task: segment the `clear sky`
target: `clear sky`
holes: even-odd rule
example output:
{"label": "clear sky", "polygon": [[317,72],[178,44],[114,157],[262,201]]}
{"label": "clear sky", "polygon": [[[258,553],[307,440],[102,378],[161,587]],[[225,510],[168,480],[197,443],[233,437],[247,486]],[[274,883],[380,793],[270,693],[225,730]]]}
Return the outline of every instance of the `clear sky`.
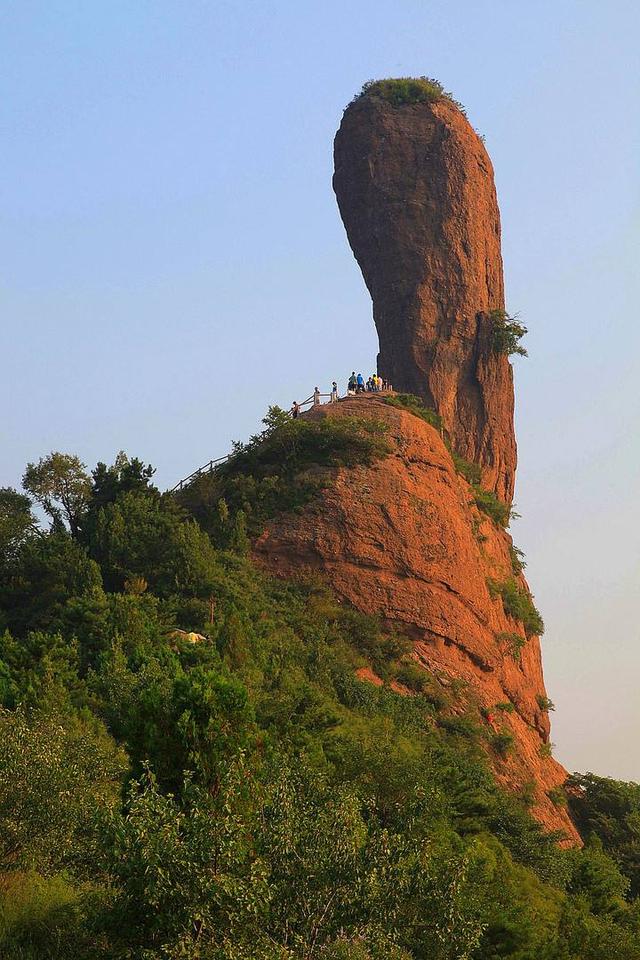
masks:
{"label": "clear sky", "polygon": [[494,161],[502,218],[508,307],[528,325],[530,360],[516,362],[519,473],[514,538],[529,556],[527,574],[548,626],[543,646],[548,690],[557,705],[553,734],[559,759],[570,768],[640,780],[640,571],[639,304],[640,8],[635,0],[384,0],[186,0],[4,0],[0,3],[1,253],[0,485],[18,485],[25,463],[55,449],[78,453],[90,467],[123,449],[156,465],[159,486],[168,486],[254,430],[269,403],[287,406],[355,369],[373,371],[377,349],[369,298],[346,241],[331,189],[332,140],[345,105],[368,78],[425,74],[437,78],[465,104]]}

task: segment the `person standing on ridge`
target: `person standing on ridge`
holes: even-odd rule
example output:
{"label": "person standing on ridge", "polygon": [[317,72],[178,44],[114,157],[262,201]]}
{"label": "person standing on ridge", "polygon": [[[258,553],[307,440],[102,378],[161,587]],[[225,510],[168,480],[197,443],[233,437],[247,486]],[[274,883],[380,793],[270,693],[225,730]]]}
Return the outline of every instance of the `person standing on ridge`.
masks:
{"label": "person standing on ridge", "polygon": [[348,380],[348,393],[353,395],[356,391],[357,387],[357,380],[356,375],[354,370]]}
{"label": "person standing on ridge", "polygon": [[334,403],[338,401],[338,392],[336,380],[332,382],[331,397],[331,403]]}
{"label": "person standing on ridge", "polygon": [[300,411],[300,407],[297,401],[294,401],[291,408],[291,415],[293,419],[297,419],[299,415]]}
{"label": "person standing on ridge", "polygon": [[320,404],[320,399],[321,395],[319,389],[320,388],[316,386],[314,389],[313,398],[313,402],[314,406]]}
{"label": "person standing on ridge", "polygon": [[356,380],[357,388],[357,393],[361,393],[365,391],[365,382],[362,374],[358,373]]}

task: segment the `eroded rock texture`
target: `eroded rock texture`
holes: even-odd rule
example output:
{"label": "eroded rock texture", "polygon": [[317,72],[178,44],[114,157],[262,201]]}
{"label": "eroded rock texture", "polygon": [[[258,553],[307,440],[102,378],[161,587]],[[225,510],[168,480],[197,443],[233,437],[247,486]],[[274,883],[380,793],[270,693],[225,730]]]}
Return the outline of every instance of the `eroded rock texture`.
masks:
{"label": "eroded rock texture", "polygon": [[[526,638],[522,624],[506,615],[501,599],[490,595],[487,580],[503,581],[513,576],[509,534],[478,511],[469,485],[456,473],[451,456],[438,432],[420,418],[389,405],[374,395],[315,408],[304,417],[367,416],[386,423],[393,450],[390,456],[370,466],[321,470],[324,487],[318,499],[299,512],[282,515],[270,522],[254,546],[254,557],[271,572],[287,578],[309,570],[324,576],[338,595],[363,612],[377,614],[412,638],[415,661],[437,677],[445,690],[461,685],[459,710],[469,705],[494,715],[495,729],[514,738],[514,749],[504,758],[489,750],[499,780],[516,793],[533,784],[535,816],[549,829],[559,829],[574,843],[578,836],[565,810],[554,807],[547,792],[563,783],[567,773],[545,750],[550,731],[548,714],[541,706],[546,696],[538,638]],[[521,656],[514,656],[513,637],[522,637]],[[376,683],[375,675],[363,677]]]}
{"label": "eroded rock texture", "polygon": [[482,466],[484,485],[510,504],[513,496],[516,454],[513,418],[514,399],[512,369],[507,357],[493,351],[488,311],[505,307],[500,242],[500,221],[491,162],[482,142],[460,110],[447,99],[399,106],[366,95],[347,107],[334,143],[334,187],[347,235],[373,300],[373,315],[379,338],[378,371],[391,380],[396,389],[418,395],[440,413],[458,454]]}

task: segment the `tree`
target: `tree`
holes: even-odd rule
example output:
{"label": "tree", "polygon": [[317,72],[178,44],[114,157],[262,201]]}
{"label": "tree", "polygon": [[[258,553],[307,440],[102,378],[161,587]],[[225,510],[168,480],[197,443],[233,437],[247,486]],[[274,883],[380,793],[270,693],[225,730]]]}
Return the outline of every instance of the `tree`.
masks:
{"label": "tree", "polygon": [[48,456],[39,460],[38,464],[28,463],[22,480],[23,486],[43,508],[56,524],[62,524],[65,520],[73,536],[77,537],[82,516],[87,506],[91,491],[91,482],[84,465],[76,455],[53,452]]}
{"label": "tree", "polygon": [[0,488],[0,564],[11,562],[15,557],[21,546],[29,536],[33,535],[37,528],[36,520],[32,513],[30,498],[10,487]]}
{"label": "tree", "polygon": [[85,727],[77,722],[65,725],[58,719],[39,713],[32,715],[21,709],[14,711],[0,709],[0,862],[4,871],[34,868],[46,873],[77,859],[84,839],[88,837],[95,812],[103,803],[109,805],[116,801],[124,765],[122,753],[95,721]]}
{"label": "tree", "polygon": [[115,502],[106,504],[98,513],[89,531],[89,552],[101,566],[106,586],[112,590],[122,590],[125,583],[136,577],[143,577],[152,592],[164,597],[174,594],[205,599],[210,596],[218,565],[215,552],[207,535],[192,521],[183,521],[181,513],[173,500],[165,497],[156,497],[140,491],[131,491],[121,494]]}
{"label": "tree", "polygon": [[68,602],[73,598],[92,596],[103,587],[99,566],[88,557],[84,548],[64,531],[54,532],[31,539],[24,543],[8,575],[0,579],[0,629],[5,625],[17,636],[21,637],[31,630],[50,630],[67,629]]}
{"label": "tree", "polygon": [[615,780],[590,773],[576,774],[569,777],[567,783],[567,794],[570,811],[583,837],[587,838],[592,835],[599,837],[606,852],[614,859],[631,882],[630,894],[633,898],[640,896],[640,784]]}
{"label": "tree", "polygon": [[89,507],[89,513],[94,514],[107,504],[115,502],[121,494],[134,491],[147,493],[158,496],[160,492],[149,482],[156,470],[150,465],[146,465],[138,458],[130,458],[121,450],[117,456],[113,465],[109,466],[100,461],[91,473],[92,485]]}
{"label": "tree", "polygon": [[494,351],[509,356],[513,355],[528,356],[526,349],[521,345],[520,341],[528,332],[527,328],[520,323],[516,317],[509,315],[504,309],[495,309],[489,312],[489,318],[491,325],[491,332]]}
{"label": "tree", "polygon": [[216,796],[187,782],[180,801],[160,792],[154,777],[148,770],[138,783],[131,783],[126,813],[113,815],[106,841],[112,876],[120,891],[114,910],[115,927],[128,930],[128,946],[135,937],[140,946],[155,951],[137,955],[192,958],[210,956],[232,960],[285,957],[290,955],[272,947],[261,929],[269,898],[266,869],[257,856],[250,828],[252,818],[245,797],[249,773],[241,757],[228,771]]}

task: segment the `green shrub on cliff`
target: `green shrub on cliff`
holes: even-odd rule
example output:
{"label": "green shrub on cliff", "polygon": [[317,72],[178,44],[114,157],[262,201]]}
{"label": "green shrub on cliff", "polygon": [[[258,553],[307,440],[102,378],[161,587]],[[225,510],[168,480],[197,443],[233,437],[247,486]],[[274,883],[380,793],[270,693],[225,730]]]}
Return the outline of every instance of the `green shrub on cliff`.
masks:
{"label": "green shrub on cliff", "polygon": [[481,469],[479,465],[467,460],[459,455],[455,451],[451,451],[451,453],[455,469],[471,486],[479,486],[481,482]]}
{"label": "green shrub on cliff", "polygon": [[477,507],[497,524],[505,528],[509,525],[512,514],[510,507],[498,498],[494,492],[487,490],[476,484],[472,484],[472,488],[474,493],[474,501]]}
{"label": "green shrub on cliff", "polygon": [[387,101],[396,106],[426,102],[436,102],[443,99],[452,102],[464,113],[462,106],[444,88],[440,82],[432,78],[424,77],[406,78],[391,78],[369,81],[364,84],[361,91],[353,100],[357,100],[365,97]]}
{"label": "green shrub on cliff", "polygon": [[541,636],[544,631],[544,621],[534,604],[530,593],[513,577],[504,581],[488,580],[488,588],[492,597],[501,597],[504,610],[507,615],[519,621],[523,624],[527,636]]}
{"label": "green shrub on cliff", "polygon": [[553,702],[546,695],[538,694],[536,697],[536,701],[540,709],[545,712],[555,711],[555,706]]}
{"label": "green shrub on cliff", "polygon": [[501,631],[496,634],[496,641],[500,644],[507,646],[509,655],[517,662],[520,662],[522,651],[526,643],[526,639],[519,634],[514,632]]}
{"label": "green shrub on cliff", "polygon": [[527,328],[518,322],[517,318],[510,315],[503,309],[495,309],[489,312],[493,348],[496,352],[509,356],[513,355],[528,356],[527,350],[521,345],[520,341],[528,332]]}
{"label": "green shrub on cliff", "polygon": [[510,544],[509,551],[512,569],[514,576],[519,577],[526,567],[526,561],[524,552],[519,548],[513,544]]}
{"label": "green shrub on cliff", "polygon": [[514,743],[514,739],[513,734],[507,731],[494,732],[490,738],[491,746],[502,759],[507,757],[513,749]]}

